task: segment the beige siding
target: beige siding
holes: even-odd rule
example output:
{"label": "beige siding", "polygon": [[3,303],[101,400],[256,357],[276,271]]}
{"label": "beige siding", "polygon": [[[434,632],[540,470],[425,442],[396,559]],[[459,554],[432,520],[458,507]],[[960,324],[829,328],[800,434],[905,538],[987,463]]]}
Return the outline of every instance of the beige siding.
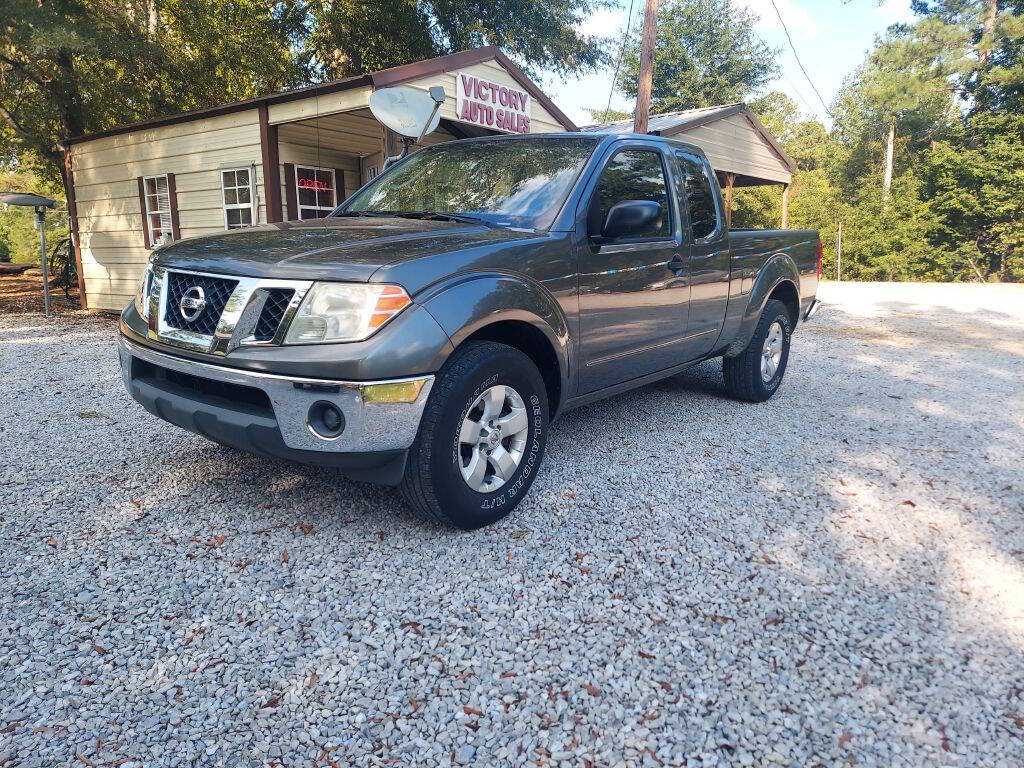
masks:
{"label": "beige siding", "polygon": [[270,123],[275,124],[288,122],[365,107],[368,103],[371,87],[345,90],[330,94],[315,96],[277,104],[269,105],[268,118]]}
{"label": "beige siding", "polygon": [[734,173],[790,184],[792,175],[770,145],[744,115],[737,114],[694,129],[673,135],[672,137],[698,145],[706,154],[713,168],[718,171]]}
{"label": "beige siding", "polygon": [[256,109],[87,141],[71,146],[84,276],[90,309],[119,310],[130,301],[150,252],[143,245],[142,220],[137,182],[139,176],[174,173],[182,238],[222,231],[225,227],[221,196],[220,169],[256,166],[257,191],[260,202],[260,221],[266,221],[258,114]]}
{"label": "beige siding", "polygon": [[[409,82],[408,85],[425,90],[432,86],[440,85],[444,87],[448,96],[441,108],[441,117],[451,120],[457,120],[456,109],[456,72],[449,72]],[[523,90],[521,85],[497,62],[493,60],[459,70],[493,82]],[[531,116],[531,133],[559,132],[567,130],[531,95]]]}

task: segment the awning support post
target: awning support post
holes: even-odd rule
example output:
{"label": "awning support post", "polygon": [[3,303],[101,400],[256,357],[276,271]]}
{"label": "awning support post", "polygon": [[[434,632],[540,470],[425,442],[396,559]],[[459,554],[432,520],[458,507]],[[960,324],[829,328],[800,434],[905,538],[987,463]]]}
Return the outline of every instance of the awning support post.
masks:
{"label": "awning support post", "polygon": [[782,200],[781,227],[783,229],[788,229],[788,221],[789,217],[788,212],[790,193],[790,184],[785,184],[783,187]]}
{"label": "awning support post", "polygon": [[726,183],[724,192],[725,204],[725,212],[726,228],[731,227],[733,192],[735,177],[735,173],[726,173]]}

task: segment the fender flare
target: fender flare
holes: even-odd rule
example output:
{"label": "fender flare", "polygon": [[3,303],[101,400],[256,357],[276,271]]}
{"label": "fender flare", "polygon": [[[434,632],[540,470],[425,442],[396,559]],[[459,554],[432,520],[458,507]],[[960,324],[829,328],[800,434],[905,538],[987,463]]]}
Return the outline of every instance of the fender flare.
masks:
{"label": "fender flare", "polygon": [[779,285],[787,282],[791,284],[796,292],[799,301],[800,274],[794,261],[788,254],[778,252],[770,256],[759,272],[748,296],[747,304],[738,331],[729,344],[724,354],[725,357],[732,357],[741,353],[749,344],[768,299]]}
{"label": "fender flare", "polygon": [[430,314],[450,338],[452,346],[449,356],[465,340],[485,327],[504,321],[515,321],[527,323],[542,332],[551,346],[558,361],[562,401],[568,396],[573,351],[568,320],[559,302],[543,285],[522,275],[494,272],[462,276],[434,287],[428,295],[418,301]]}

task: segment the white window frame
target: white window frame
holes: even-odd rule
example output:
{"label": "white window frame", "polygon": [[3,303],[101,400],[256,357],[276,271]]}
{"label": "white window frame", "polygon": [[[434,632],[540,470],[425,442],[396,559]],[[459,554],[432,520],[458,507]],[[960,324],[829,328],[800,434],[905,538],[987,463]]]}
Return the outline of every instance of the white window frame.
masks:
{"label": "white window frame", "polygon": [[[302,213],[303,209],[329,212],[335,209],[339,203],[338,196],[338,189],[336,173],[333,168],[327,168],[295,164],[296,209],[296,213],[298,220],[303,220]],[[299,180],[300,171],[313,171],[315,176],[316,173],[330,173],[332,181],[332,192],[334,199],[334,204],[330,207],[305,205],[301,203]]]}
{"label": "white window frame", "polygon": [[[250,223],[233,229],[239,229],[257,225],[257,215],[254,170],[252,166],[224,168],[219,170],[221,183],[221,196],[225,230],[232,230],[228,218],[228,210],[250,210]],[[249,190],[250,202],[230,204],[225,201],[225,194],[228,188],[225,184],[224,173],[244,171],[249,174]],[[234,185],[231,189],[240,189],[245,188]]]}
{"label": "white window frame", "polygon": [[[148,248],[154,248],[164,243],[173,241],[173,226],[171,206],[169,178],[166,173],[143,177],[143,193],[145,209],[144,213],[145,219],[145,232]],[[156,181],[163,178],[167,195],[167,206],[166,210],[159,208],[159,194],[158,185],[156,185],[156,191],[152,196],[149,192],[148,184],[151,180]],[[160,230],[162,235],[159,241],[155,234],[152,223],[152,216],[160,216]],[[155,210],[150,208],[150,197],[156,197],[158,206]],[[166,228],[164,225],[166,215]]]}

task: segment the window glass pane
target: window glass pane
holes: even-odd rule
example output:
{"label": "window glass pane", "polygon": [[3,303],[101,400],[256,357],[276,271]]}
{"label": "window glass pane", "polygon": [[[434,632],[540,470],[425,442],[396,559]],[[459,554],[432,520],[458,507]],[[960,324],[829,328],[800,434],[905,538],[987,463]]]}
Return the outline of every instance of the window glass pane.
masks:
{"label": "window glass pane", "polygon": [[242,225],[247,226],[252,225],[252,212],[251,208],[236,209],[240,216],[240,221]]}
{"label": "window glass pane", "polygon": [[315,190],[300,187],[298,191],[298,200],[300,205],[307,206],[314,206],[317,204],[316,200],[317,198]]}
{"label": "window glass pane", "polygon": [[317,213],[319,212],[315,209],[311,208],[300,208],[300,219],[306,220],[307,219],[313,219],[318,218]]}
{"label": "window glass pane", "polygon": [[319,205],[323,207],[332,208],[334,207],[334,197],[332,189],[328,189],[319,191],[317,197]]}
{"label": "window glass pane", "polygon": [[235,184],[238,186],[249,186],[249,170],[243,169],[235,172],[236,179]]}
{"label": "window glass pane", "polygon": [[685,175],[685,187],[693,238],[698,239],[708,236],[717,229],[718,221],[712,188],[706,173],[704,164],[694,155],[687,153],[678,153],[679,161]]}
{"label": "window glass pane", "polygon": [[228,226],[230,228],[235,228],[241,225],[241,209],[227,209],[226,213]]}
{"label": "window glass pane", "polygon": [[157,190],[156,187],[156,178],[148,178],[144,180],[145,191],[147,195],[155,195]]}
{"label": "window glass pane", "polygon": [[224,203],[230,205],[235,204],[238,202],[236,189],[232,188],[228,188],[224,190]]}
{"label": "window glass pane", "polygon": [[235,171],[222,171],[222,184],[224,188],[235,186]]}
{"label": "window glass pane", "polygon": [[241,204],[246,204],[250,203],[250,190],[248,186],[237,188],[237,202]]}
{"label": "window glass pane", "polygon": [[630,200],[652,201],[659,204],[661,214],[657,227],[649,237],[667,237],[670,231],[670,221],[667,188],[663,167],[658,152],[643,150],[627,150],[616,155],[602,172],[595,198],[591,205],[588,226],[591,234],[599,234],[611,208],[618,203]]}

